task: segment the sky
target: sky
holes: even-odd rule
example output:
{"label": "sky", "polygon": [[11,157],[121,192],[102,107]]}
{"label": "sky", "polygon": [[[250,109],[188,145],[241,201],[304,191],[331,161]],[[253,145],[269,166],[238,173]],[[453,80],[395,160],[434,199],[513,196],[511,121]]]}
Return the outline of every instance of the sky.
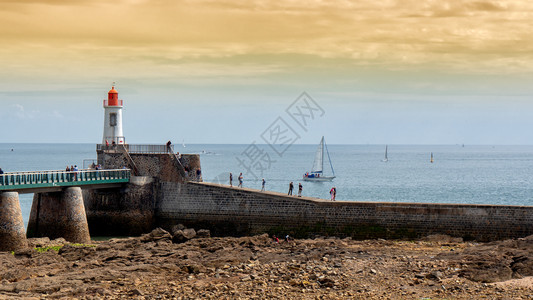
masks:
{"label": "sky", "polygon": [[[124,133],[129,144],[164,143],[168,140],[190,143],[248,144],[252,142],[263,143],[265,135],[281,119],[298,137],[296,143],[316,144],[324,134],[329,144],[533,144],[533,2],[525,0],[493,1],[395,0],[321,1],[317,0],[239,1],[119,0],[115,1],[83,0],[0,0],[0,117],[3,121],[0,143],[99,143],[102,139],[104,113],[102,102],[113,83],[124,101]],[[301,93],[317,109],[303,127],[290,111],[302,103]]]}

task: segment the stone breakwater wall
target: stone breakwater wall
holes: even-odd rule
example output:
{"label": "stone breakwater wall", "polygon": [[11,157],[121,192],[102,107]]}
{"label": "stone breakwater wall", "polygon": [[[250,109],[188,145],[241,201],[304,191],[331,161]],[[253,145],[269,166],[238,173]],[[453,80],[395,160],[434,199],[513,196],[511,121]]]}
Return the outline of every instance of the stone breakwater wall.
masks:
{"label": "stone breakwater wall", "polygon": [[[158,199],[160,182],[184,182],[188,180],[202,180],[196,176],[196,170],[200,168],[200,156],[195,154],[184,154],[180,156],[179,163],[168,153],[146,153],[142,154],[130,153],[131,160],[133,160],[140,176],[132,176],[129,183],[122,188],[83,190],[83,198],[91,235],[96,236],[129,236],[138,235],[149,232],[156,226],[155,212]],[[125,154],[119,151],[98,151],[98,161],[105,169],[118,169],[124,167],[132,167],[128,158]],[[185,168],[185,173],[180,172],[181,168]]]}
{"label": "stone breakwater wall", "polygon": [[153,177],[139,177],[135,176],[130,179],[130,183],[123,188],[102,189],[94,190],[84,190],[83,195],[84,203],[86,210],[90,233],[94,236],[126,236],[139,235],[143,233],[149,232],[154,228],[155,224],[154,214],[157,190],[155,188]]}
{"label": "stone breakwater wall", "polygon": [[244,235],[268,232],[272,234],[289,234],[298,237],[321,235],[349,236],[360,239],[369,238],[413,238],[426,236],[432,234],[446,234],[451,236],[484,241],[523,237],[533,234],[533,206],[511,206],[447,204],[403,203],[333,201],[304,197],[300,198],[272,192],[260,192],[256,190],[235,188],[207,183],[192,183],[160,182],[158,199],[155,209],[156,225],[168,228],[175,224],[182,223],[188,227],[208,228],[216,235]]}

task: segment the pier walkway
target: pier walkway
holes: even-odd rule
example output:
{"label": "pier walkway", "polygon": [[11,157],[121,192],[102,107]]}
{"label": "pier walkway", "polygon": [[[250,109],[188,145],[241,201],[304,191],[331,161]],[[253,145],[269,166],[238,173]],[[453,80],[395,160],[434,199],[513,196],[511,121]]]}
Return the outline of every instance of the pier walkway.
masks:
{"label": "pier walkway", "polygon": [[13,172],[0,174],[0,192],[9,191],[21,193],[51,192],[55,190],[59,190],[64,187],[83,187],[100,188],[117,186],[130,181],[131,169],[112,169],[98,170],[86,169],[88,170],[70,171],[57,171]]}

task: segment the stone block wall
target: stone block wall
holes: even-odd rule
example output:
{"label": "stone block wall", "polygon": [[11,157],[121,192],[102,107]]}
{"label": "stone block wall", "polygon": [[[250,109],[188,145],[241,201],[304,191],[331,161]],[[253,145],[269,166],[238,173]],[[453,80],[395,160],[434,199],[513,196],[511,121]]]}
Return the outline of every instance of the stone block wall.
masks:
{"label": "stone block wall", "polygon": [[[149,176],[157,178],[162,181],[181,182],[186,180],[195,181],[201,181],[201,177],[197,179],[196,170],[201,169],[199,155],[195,154],[182,154],[180,157],[180,164],[189,172],[186,172],[186,177],[184,178],[174,159],[167,153],[162,153],[140,154],[130,153],[130,156],[135,163],[139,173],[138,176]],[[130,168],[128,160],[122,152],[101,151],[96,153],[98,154],[98,163],[102,165],[105,169],[120,169],[124,167]]]}
{"label": "stone block wall", "polygon": [[154,213],[157,199],[156,198],[157,192],[156,185],[151,177],[132,177],[130,183],[124,188],[120,188],[89,190],[84,190],[83,195],[84,203],[90,232],[92,236],[126,236],[139,235],[151,231],[155,225],[155,220]]}
{"label": "stone block wall", "polygon": [[[174,183],[201,180],[196,175],[196,170],[201,167],[199,155],[193,154],[184,154],[180,156],[181,167],[169,153],[129,154],[141,176],[132,176],[130,183],[123,188],[86,190],[83,191],[83,198],[91,235],[96,236],[125,236],[138,235],[152,231],[156,223],[154,211],[158,200],[160,182],[170,182]],[[105,169],[120,169],[124,167],[129,167],[127,157],[121,151],[97,151],[98,161]],[[182,166],[190,172],[182,173]]]}
{"label": "stone block wall", "polygon": [[156,221],[159,226],[168,227],[174,224],[181,223],[193,227],[209,228],[217,235],[238,235],[255,234],[264,232],[293,235],[299,237],[318,235],[350,236],[358,239],[371,238],[414,238],[434,234],[447,234],[452,236],[483,241],[522,237],[533,234],[533,206],[468,205],[454,204],[393,203],[374,202],[330,201],[311,198],[292,197],[277,193],[235,188],[206,183],[187,183],[161,182],[156,208]]}

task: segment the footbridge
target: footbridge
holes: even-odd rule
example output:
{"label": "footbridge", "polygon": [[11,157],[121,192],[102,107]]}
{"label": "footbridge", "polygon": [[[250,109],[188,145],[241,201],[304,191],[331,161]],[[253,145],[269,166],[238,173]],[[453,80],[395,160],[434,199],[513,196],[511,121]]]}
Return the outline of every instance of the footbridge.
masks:
{"label": "footbridge", "polygon": [[51,171],[15,172],[0,174],[0,192],[6,192],[31,193],[59,191],[66,187],[98,188],[115,187],[130,181],[131,169],[114,169],[98,170],[88,169],[77,171],[59,171],[55,170]]}
{"label": "footbridge", "polygon": [[[55,171],[19,172],[15,172],[0,174],[0,251],[11,251],[27,247],[26,237],[45,237],[55,238],[62,237],[71,242],[82,243],[90,243],[90,235],[85,211],[82,188],[88,189],[119,188],[130,182],[131,169],[106,169],[104,170]],[[25,229],[19,199],[19,193],[34,193],[33,201],[27,231]]]}

